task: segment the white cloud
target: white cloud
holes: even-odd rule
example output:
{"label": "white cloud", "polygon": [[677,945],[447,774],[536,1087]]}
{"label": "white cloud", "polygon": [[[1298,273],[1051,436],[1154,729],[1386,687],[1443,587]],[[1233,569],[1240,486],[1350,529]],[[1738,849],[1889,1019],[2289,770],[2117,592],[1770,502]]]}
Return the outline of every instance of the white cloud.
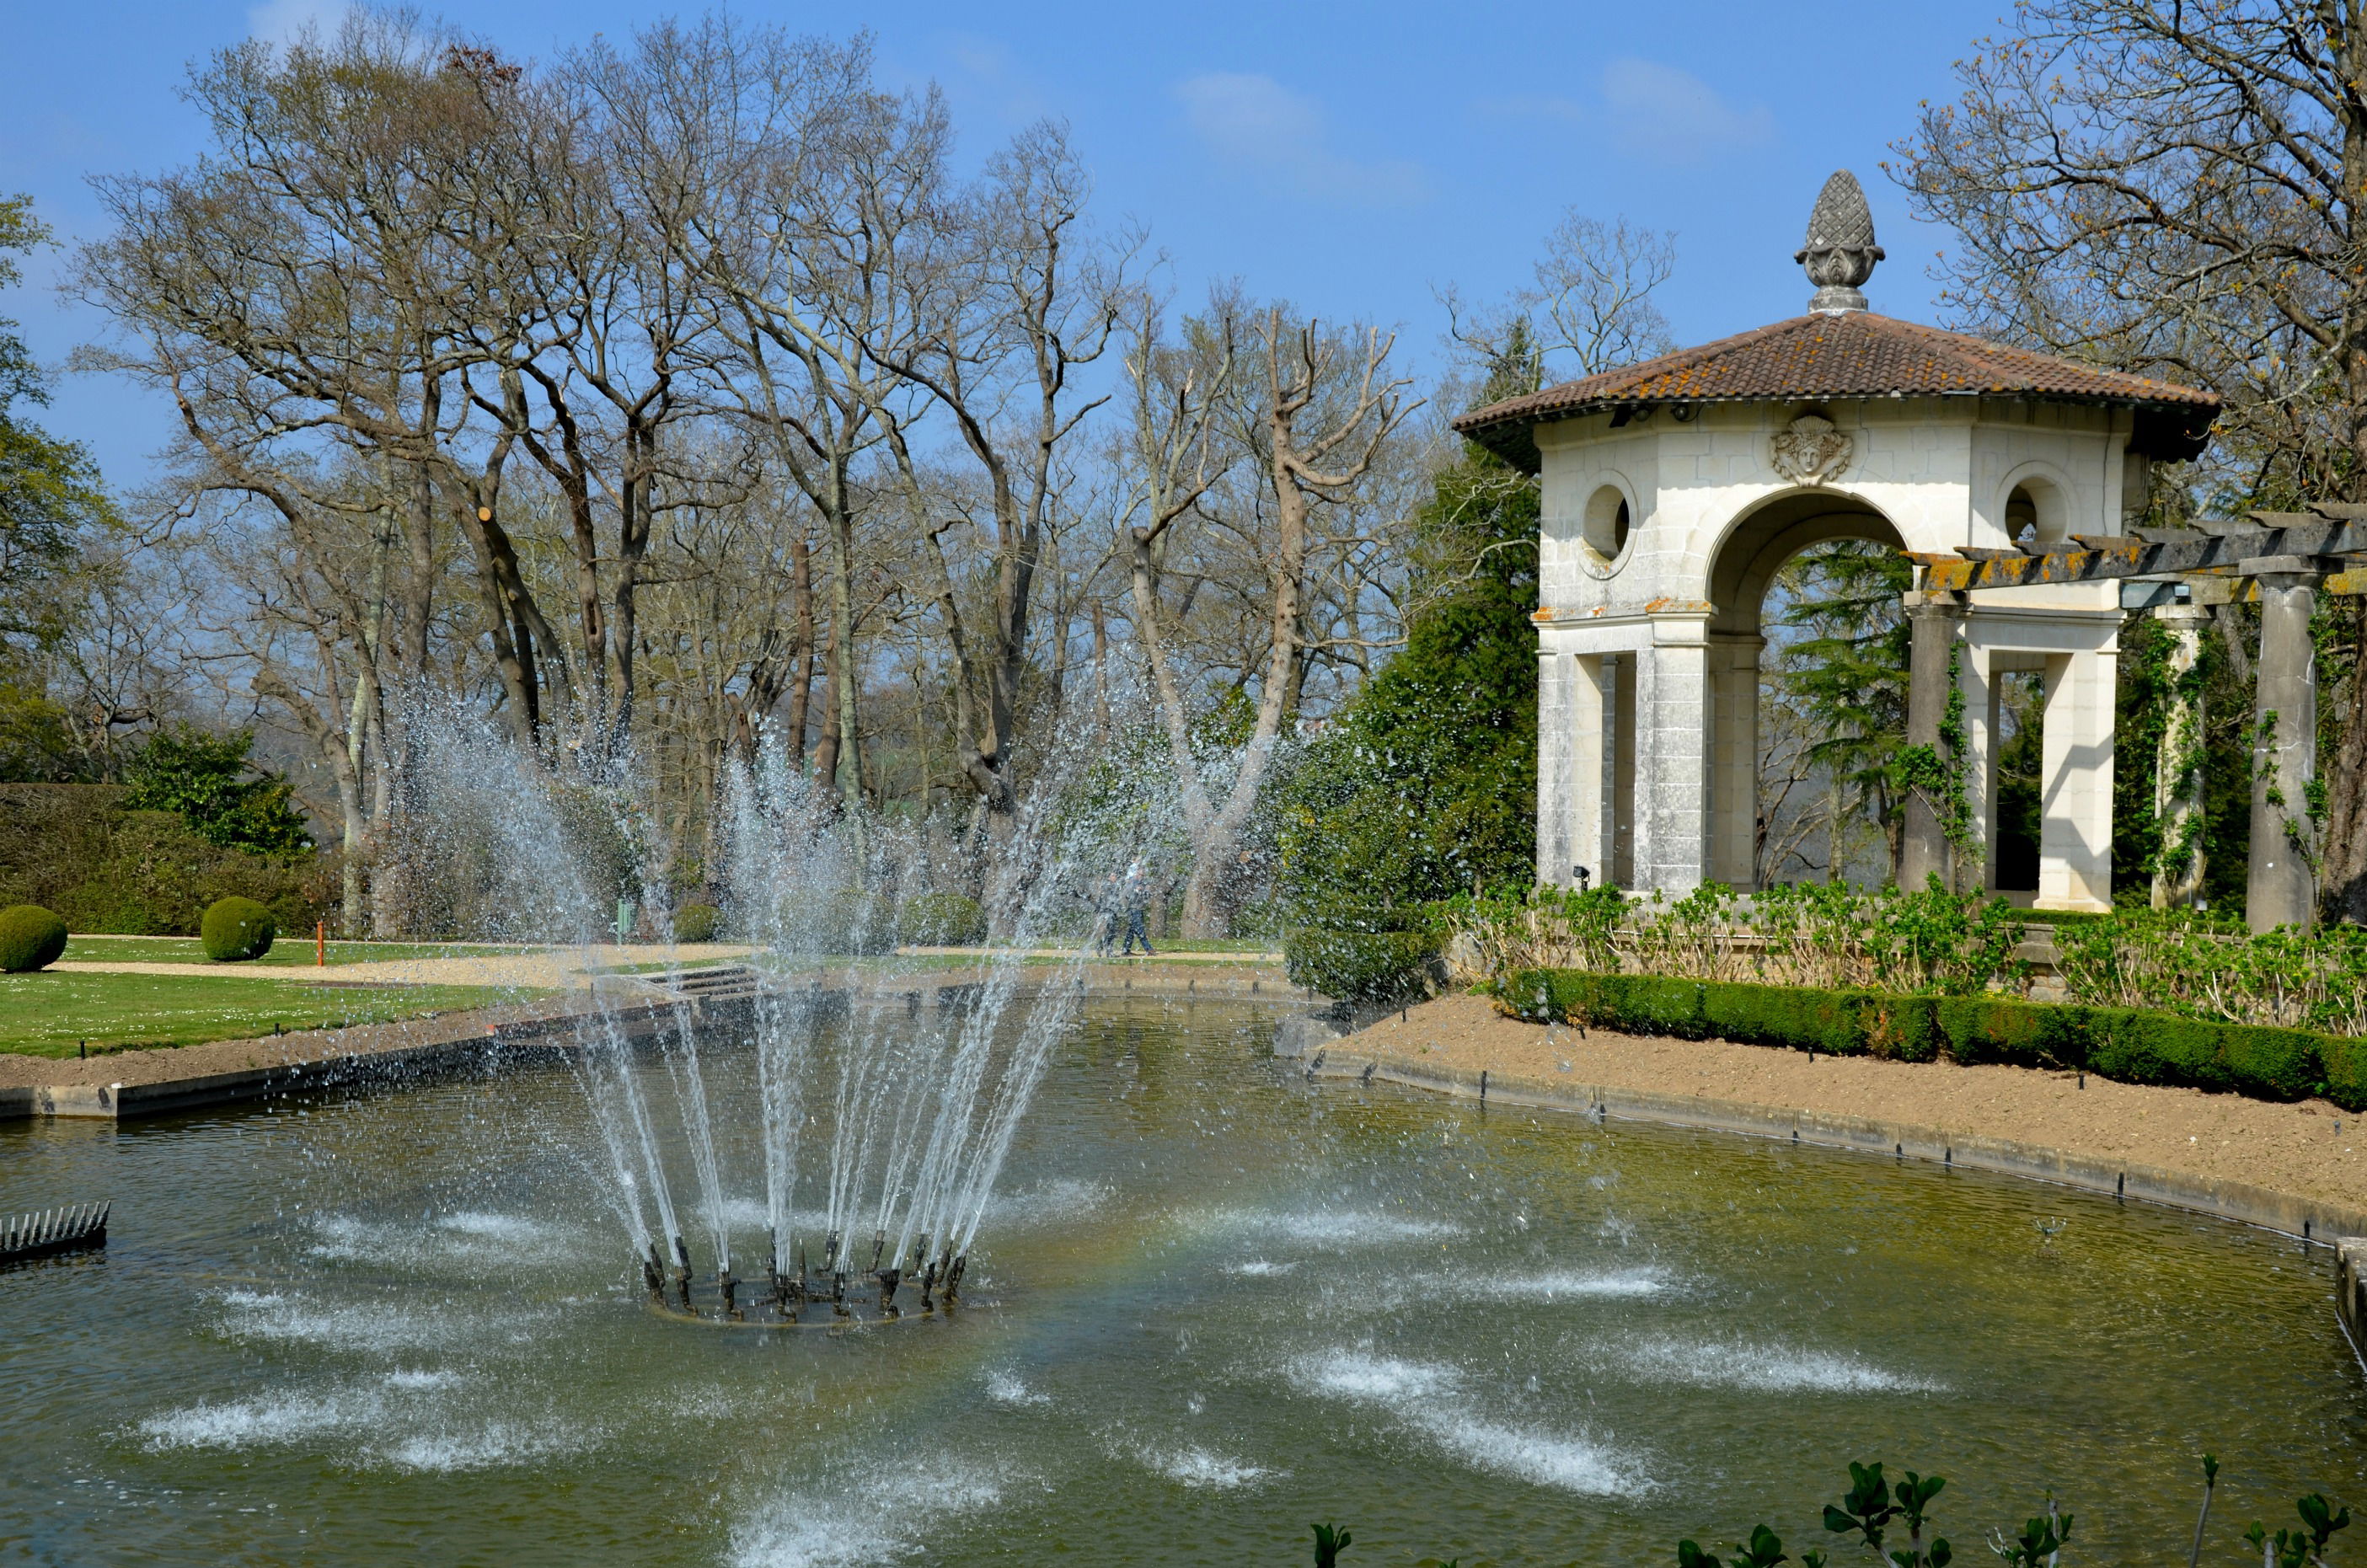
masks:
{"label": "white cloud", "polygon": [[249,7],[247,14],[249,37],[263,42],[282,45],[297,40],[310,24],[323,38],[333,33],[349,9],[345,0],[264,0]]}
{"label": "white cloud", "polygon": [[1422,200],[1429,193],[1429,179],[1420,164],[1400,160],[1361,161],[1343,156],[1332,148],[1321,106],[1262,74],[1215,73],[1189,78],[1175,89],[1192,130],[1216,155],[1300,193],[1356,204],[1399,205]]}
{"label": "white cloud", "polygon": [[1603,72],[1602,91],[1612,130],[1625,151],[1674,162],[1692,162],[1712,152],[1763,142],[1774,135],[1773,118],[1763,106],[1734,107],[1704,81],[1680,69],[1639,59],[1625,58],[1612,62]]}

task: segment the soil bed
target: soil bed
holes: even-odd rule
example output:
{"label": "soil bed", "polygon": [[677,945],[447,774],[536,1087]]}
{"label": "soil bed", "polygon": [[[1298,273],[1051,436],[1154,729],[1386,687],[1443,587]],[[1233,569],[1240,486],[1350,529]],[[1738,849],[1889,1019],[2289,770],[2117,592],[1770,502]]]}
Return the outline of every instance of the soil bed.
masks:
{"label": "soil bed", "polygon": [[1450,996],[1414,1007],[1336,1043],[1334,1048],[1452,1068],[1581,1083],[1923,1126],[1963,1136],[2010,1139],[2089,1157],[2246,1183],[2306,1198],[2367,1209],[2366,1128],[2360,1118],[2318,1099],[2286,1105],[2185,1089],[2122,1085],[2098,1077],[2019,1067],[1842,1058],[1723,1042],[1631,1036],[1564,1025],[1538,1025],[1502,1015],[1486,998]]}

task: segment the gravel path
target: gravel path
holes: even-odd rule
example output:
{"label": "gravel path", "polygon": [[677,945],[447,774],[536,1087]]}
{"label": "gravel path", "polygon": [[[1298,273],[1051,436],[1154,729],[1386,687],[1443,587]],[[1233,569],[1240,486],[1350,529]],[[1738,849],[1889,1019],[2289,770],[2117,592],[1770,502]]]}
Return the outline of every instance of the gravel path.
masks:
{"label": "gravel path", "polygon": [[2124,1161],[2367,1208],[2367,1123],[2322,1100],[2282,1104],[2183,1089],[2134,1086],[2044,1069],[1809,1055],[1797,1051],[1536,1025],[1502,1015],[1485,998],[1454,995],[1418,1006],[1339,1042],[1338,1048],[1473,1070],[1600,1085],[1920,1125],[1958,1134],[2011,1139],[2100,1159]]}

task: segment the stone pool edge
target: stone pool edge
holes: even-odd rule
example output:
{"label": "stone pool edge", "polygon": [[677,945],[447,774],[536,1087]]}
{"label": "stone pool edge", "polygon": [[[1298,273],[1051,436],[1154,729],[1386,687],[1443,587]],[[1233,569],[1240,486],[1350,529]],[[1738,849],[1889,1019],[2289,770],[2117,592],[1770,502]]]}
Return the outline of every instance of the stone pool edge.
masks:
{"label": "stone pool edge", "polygon": [[1381,1081],[1455,1098],[1569,1112],[1603,1122],[1615,1119],[1708,1130],[2008,1175],[2232,1221],[2335,1248],[2338,1318],[2367,1371],[2367,1211],[2242,1182],[2200,1177],[2145,1165],[2104,1160],[2016,1140],[1958,1134],[1926,1126],[1750,1103],[1587,1084],[1561,1084],[1531,1077],[1418,1063],[1409,1058],[1325,1044],[1308,1051],[1302,1068],[1308,1078]]}
{"label": "stone pool edge", "polygon": [[[607,1016],[630,1038],[642,1038],[671,1023],[681,1010],[700,1020],[725,1015],[744,998],[651,997],[603,1008],[585,1001],[497,1006],[333,1030],[288,1031],[284,1035],[124,1053],[85,1060],[57,1057],[60,1066],[84,1069],[76,1082],[0,1086],[0,1122],[41,1118],[130,1120],[459,1068],[495,1068],[565,1055],[581,1024]],[[1136,996],[1187,1000],[1252,1000],[1306,1007],[1316,999],[1271,969],[1251,965],[1178,972],[1114,963],[1087,964],[1084,994],[1107,999]],[[934,1008],[976,989],[978,981],[958,973],[917,976],[881,993]],[[227,1068],[176,1071],[176,1052],[227,1054],[243,1047],[270,1058]],[[106,1078],[100,1062],[119,1062],[135,1070],[120,1079]]]}

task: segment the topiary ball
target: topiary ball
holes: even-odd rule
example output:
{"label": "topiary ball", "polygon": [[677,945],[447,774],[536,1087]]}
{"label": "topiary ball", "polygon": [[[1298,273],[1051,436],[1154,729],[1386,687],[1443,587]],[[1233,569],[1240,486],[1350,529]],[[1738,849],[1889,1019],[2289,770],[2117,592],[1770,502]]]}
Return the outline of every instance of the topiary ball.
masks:
{"label": "topiary ball", "polygon": [[674,924],[674,939],[683,943],[703,943],[714,941],[722,928],[722,912],[717,906],[706,903],[690,903],[683,906],[675,911]]}
{"label": "topiary ball", "polygon": [[16,974],[40,970],[60,957],[68,941],[68,929],[61,918],[43,907],[21,904],[0,911],[0,972]]}
{"label": "topiary ball", "polygon": [[907,902],[900,912],[904,941],[922,945],[970,945],[985,941],[989,922],[980,903],[960,894],[936,893],[920,896]]}
{"label": "topiary ball", "polygon": [[221,899],[207,909],[201,920],[200,936],[206,957],[215,962],[248,961],[268,953],[277,935],[276,920],[267,908],[255,900],[234,896]]}

